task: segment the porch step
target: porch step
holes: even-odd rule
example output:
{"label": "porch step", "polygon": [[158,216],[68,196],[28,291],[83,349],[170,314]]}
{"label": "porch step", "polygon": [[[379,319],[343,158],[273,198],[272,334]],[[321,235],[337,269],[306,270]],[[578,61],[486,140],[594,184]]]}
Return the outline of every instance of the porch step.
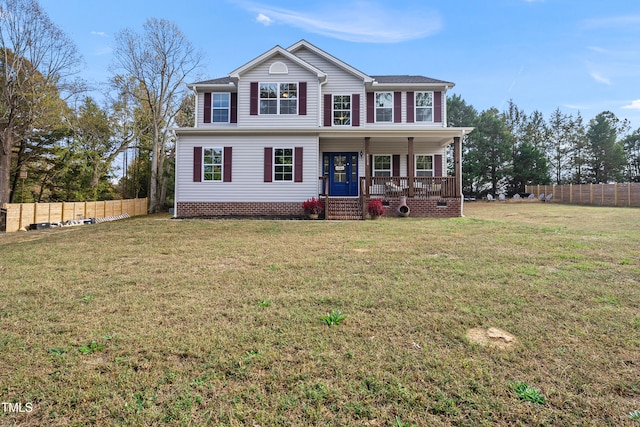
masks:
{"label": "porch step", "polygon": [[326,212],[326,219],[331,220],[362,220],[363,218],[362,206],[359,198],[340,198],[330,197],[328,200]]}

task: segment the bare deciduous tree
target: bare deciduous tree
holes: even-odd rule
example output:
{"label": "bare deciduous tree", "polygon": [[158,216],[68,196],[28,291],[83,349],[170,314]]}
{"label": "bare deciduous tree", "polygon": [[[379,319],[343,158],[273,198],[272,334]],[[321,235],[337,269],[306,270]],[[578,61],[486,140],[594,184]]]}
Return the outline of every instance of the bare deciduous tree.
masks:
{"label": "bare deciduous tree", "polygon": [[27,138],[36,128],[46,126],[41,120],[50,114],[52,108],[59,108],[59,104],[51,101],[51,96],[58,96],[59,90],[64,90],[70,81],[70,77],[78,72],[81,59],[74,43],[57,27],[49,19],[36,0],[0,0],[0,205],[10,201],[11,158],[15,147]]}
{"label": "bare deciduous tree", "polygon": [[[144,24],[142,35],[130,29],[123,30],[116,35],[116,43],[114,48],[115,66],[114,81],[125,82],[125,86],[118,88],[129,93],[151,112],[152,120],[151,130],[153,138],[149,196],[149,212],[155,212],[161,207],[167,184],[167,160],[171,153],[171,137],[170,130],[174,123],[186,88],[184,84],[187,76],[199,66],[202,54],[198,53],[176,25],[166,20],[151,18]],[[134,84],[129,83],[133,77]]]}

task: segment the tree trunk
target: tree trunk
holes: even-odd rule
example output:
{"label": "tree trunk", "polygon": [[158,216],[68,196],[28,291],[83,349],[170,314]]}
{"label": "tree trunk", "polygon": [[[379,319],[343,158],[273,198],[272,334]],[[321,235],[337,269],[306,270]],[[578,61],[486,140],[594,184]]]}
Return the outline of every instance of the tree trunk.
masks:
{"label": "tree trunk", "polygon": [[2,139],[0,149],[0,206],[6,203],[10,203],[10,197],[11,193],[10,188],[10,180],[11,176],[10,172],[11,164],[11,158],[13,143],[13,137],[10,126],[2,131]]}
{"label": "tree trunk", "polygon": [[149,198],[149,213],[153,213],[157,212],[158,206],[158,171],[159,149],[160,142],[159,139],[159,132],[157,124],[154,123],[153,138],[152,155],[150,179]]}

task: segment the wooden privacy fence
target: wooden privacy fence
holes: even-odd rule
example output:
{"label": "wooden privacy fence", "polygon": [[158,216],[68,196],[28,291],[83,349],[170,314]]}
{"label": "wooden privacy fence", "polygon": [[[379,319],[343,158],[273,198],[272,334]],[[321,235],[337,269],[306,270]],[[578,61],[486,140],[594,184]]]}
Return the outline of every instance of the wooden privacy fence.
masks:
{"label": "wooden privacy fence", "polygon": [[24,228],[28,229],[30,224],[43,223],[57,223],[67,221],[93,218],[100,219],[126,214],[130,216],[147,215],[147,198],[137,199],[102,201],[47,203],[13,204],[4,204],[2,209],[6,210],[5,219],[6,232],[14,232]]}
{"label": "wooden privacy fence", "polygon": [[616,183],[614,184],[579,184],[557,185],[538,185],[526,186],[526,192],[532,193],[537,197],[541,194],[553,194],[551,202],[607,206],[617,206],[640,207],[640,183]]}

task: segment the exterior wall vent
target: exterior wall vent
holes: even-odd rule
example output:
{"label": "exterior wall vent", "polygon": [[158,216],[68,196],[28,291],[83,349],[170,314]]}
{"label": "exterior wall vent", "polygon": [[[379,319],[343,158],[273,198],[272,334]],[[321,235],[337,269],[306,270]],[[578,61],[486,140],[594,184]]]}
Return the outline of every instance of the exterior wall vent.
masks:
{"label": "exterior wall vent", "polygon": [[269,74],[288,74],[288,69],[287,65],[281,62],[275,62],[270,66],[269,70]]}

